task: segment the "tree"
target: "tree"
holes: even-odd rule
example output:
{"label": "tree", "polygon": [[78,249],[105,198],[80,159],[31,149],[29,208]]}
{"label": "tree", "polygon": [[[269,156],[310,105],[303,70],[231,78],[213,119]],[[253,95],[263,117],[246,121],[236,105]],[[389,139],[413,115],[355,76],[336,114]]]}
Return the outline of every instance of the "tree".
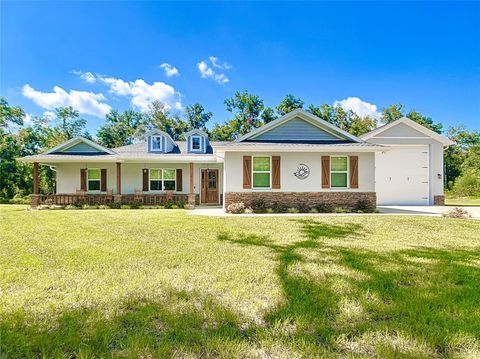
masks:
{"label": "tree", "polygon": [[191,129],[200,129],[206,132],[207,131],[206,124],[212,117],[212,113],[205,110],[203,106],[199,103],[194,103],[196,104],[186,106],[185,110],[185,114],[188,126]]}
{"label": "tree", "polygon": [[218,141],[232,141],[236,139],[237,130],[236,132],[237,125],[235,124],[235,120],[232,120],[222,124],[215,124],[211,132],[210,138],[213,140]]}
{"label": "tree", "polygon": [[368,132],[371,131],[376,128],[377,121],[375,119],[368,116],[361,117],[356,114],[352,114],[350,122],[348,128],[348,132],[356,136],[359,136]]}
{"label": "tree", "polygon": [[64,136],[66,140],[79,136],[85,131],[86,121],[79,116],[79,111],[75,110],[70,106],[66,107],[60,107],[55,109],[56,118],[58,122],[57,129],[59,130],[60,134]]}
{"label": "tree", "polygon": [[190,127],[186,121],[182,120],[178,112],[171,111],[165,104],[158,100],[154,100],[150,106],[150,110],[147,115],[145,124],[138,132],[138,137],[143,137],[146,132],[153,129],[159,129],[167,133],[175,140],[183,139],[182,138],[183,133],[187,132]]}
{"label": "tree", "polygon": [[385,108],[384,108],[381,114],[380,119],[382,123],[387,124],[403,117],[407,117],[412,120],[438,133],[442,133],[443,127],[442,123],[434,123],[431,118],[423,115],[417,111],[413,109],[406,113],[404,105],[400,104],[393,104]]}
{"label": "tree", "polygon": [[236,139],[240,134],[241,136],[262,125],[261,115],[264,109],[264,105],[263,100],[260,99],[258,95],[251,94],[246,91],[240,92],[238,90],[232,98],[225,100],[226,109],[234,114],[234,117],[228,125],[233,131],[233,135]]}
{"label": "tree", "polygon": [[294,110],[299,108],[303,108],[304,102],[304,101],[299,98],[298,98],[291,94],[287,94],[276,108],[277,112],[282,116]]}
{"label": "tree", "polygon": [[23,121],[25,117],[25,112],[20,107],[16,107],[10,106],[5,98],[0,97],[0,131],[7,130],[11,124],[19,125],[23,125]]}
{"label": "tree", "polygon": [[112,148],[132,144],[138,136],[138,132],[146,125],[146,116],[142,113],[130,109],[120,113],[115,110],[111,110],[106,116],[106,123],[97,130],[97,136],[99,143],[107,147]]}
{"label": "tree", "polygon": [[443,125],[440,123],[434,123],[432,119],[419,113],[419,112],[415,110],[411,110],[411,111],[407,113],[406,117],[440,134],[441,134],[443,129]]}
{"label": "tree", "polygon": [[277,117],[273,108],[269,107],[268,107],[266,108],[265,108],[261,115],[261,118],[264,124],[266,124],[276,119],[277,119]]}
{"label": "tree", "polygon": [[405,110],[404,105],[400,104],[393,104],[383,109],[381,114],[380,119],[383,124],[387,124],[394,121],[404,117]]}

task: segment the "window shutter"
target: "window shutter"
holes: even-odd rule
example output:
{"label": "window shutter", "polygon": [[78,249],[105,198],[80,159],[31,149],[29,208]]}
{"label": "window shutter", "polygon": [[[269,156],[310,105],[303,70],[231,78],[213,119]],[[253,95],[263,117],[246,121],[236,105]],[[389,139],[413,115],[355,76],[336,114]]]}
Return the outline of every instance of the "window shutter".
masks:
{"label": "window shutter", "polygon": [[105,169],[101,169],[101,182],[100,180],[101,190],[102,192],[106,192],[107,190],[107,170]]}
{"label": "window shutter", "polygon": [[359,187],[358,178],[358,156],[350,156],[350,188],[357,188]]}
{"label": "window shutter", "polygon": [[251,156],[243,156],[243,188],[246,189],[250,189],[252,186],[251,179],[252,167],[252,160]]}
{"label": "window shutter", "polygon": [[280,189],[280,156],[272,156],[272,188],[275,189]]}
{"label": "window shutter", "polygon": [[181,192],[183,190],[182,175],[182,169],[176,169],[176,190],[177,192]]}
{"label": "window shutter", "polygon": [[87,169],[80,169],[80,190],[86,191],[87,187]]}
{"label": "window shutter", "polygon": [[149,189],[149,170],[146,168],[144,168],[143,171],[143,186],[142,190],[144,191],[148,191]]}
{"label": "window shutter", "polygon": [[330,156],[323,156],[321,157],[322,165],[322,188],[330,188]]}

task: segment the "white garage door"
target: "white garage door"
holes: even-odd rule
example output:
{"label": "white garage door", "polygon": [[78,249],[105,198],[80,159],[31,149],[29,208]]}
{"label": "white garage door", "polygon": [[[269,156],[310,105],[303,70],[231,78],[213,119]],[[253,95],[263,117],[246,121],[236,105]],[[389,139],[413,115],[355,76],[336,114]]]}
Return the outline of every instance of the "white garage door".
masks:
{"label": "white garage door", "polygon": [[378,205],[429,205],[428,160],[428,146],[400,146],[392,148],[384,153],[377,153],[375,157],[375,184]]}

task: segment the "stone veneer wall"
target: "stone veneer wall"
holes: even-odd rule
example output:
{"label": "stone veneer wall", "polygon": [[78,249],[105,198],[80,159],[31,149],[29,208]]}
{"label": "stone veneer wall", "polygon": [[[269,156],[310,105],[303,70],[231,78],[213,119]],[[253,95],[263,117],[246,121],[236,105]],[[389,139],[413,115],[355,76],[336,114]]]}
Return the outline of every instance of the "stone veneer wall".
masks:
{"label": "stone veneer wall", "polygon": [[253,200],[260,199],[264,201],[267,206],[272,206],[276,203],[280,203],[288,207],[294,207],[301,204],[311,208],[324,204],[330,205],[334,207],[340,207],[353,209],[359,200],[363,200],[368,201],[372,206],[376,207],[376,192],[228,192],[224,194],[225,209],[232,203],[239,202],[243,202],[246,206],[250,206]]}
{"label": "stone veneer wall", "polygon": [[443,195],[434,195],[434,205],[445,205],[445,196]]}

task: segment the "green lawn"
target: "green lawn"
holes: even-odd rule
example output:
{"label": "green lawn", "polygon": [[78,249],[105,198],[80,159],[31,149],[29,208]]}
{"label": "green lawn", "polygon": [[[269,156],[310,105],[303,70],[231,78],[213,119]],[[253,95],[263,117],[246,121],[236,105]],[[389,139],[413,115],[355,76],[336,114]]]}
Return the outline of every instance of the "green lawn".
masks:
{"label": "green lawn", "polygon": [[394,216],[253,217],[194,217],[182,210],[124,210],[28,211],[22,206],[0,206],[0,358],[36,357],[57,358],[125,357],[130,358],[172,357],[281,358],[314,357],[480,357],[480,221],[430,217]]}
{"label": "green lawn", "polygon": [[452,198],[446,197],[445,200],[445,204],[448,206],[480,206],[480,198],[471,198],[467,197],[461,198]]}

